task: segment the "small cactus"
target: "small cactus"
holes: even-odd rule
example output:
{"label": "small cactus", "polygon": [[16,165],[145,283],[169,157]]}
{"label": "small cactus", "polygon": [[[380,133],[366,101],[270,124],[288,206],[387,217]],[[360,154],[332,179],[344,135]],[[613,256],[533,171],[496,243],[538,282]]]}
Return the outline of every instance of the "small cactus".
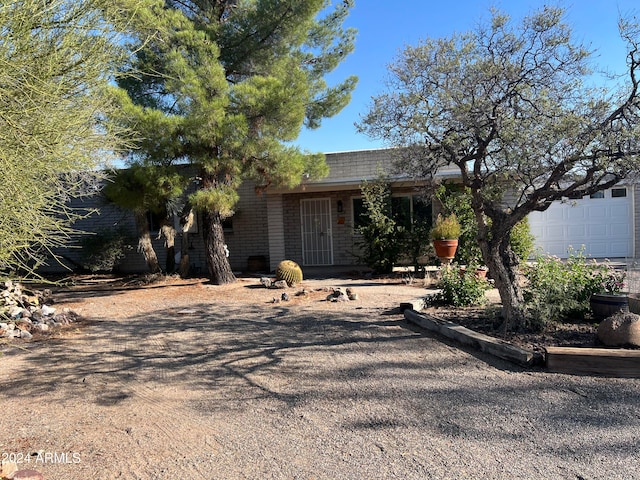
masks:
{"label": "small cactus", "polygon": [[278,265],[276,269],[276,280],[285,280],[290,287],[294,286],[302,281],[303,277],[302,270],[298,264],[290,260],[282,260]]}

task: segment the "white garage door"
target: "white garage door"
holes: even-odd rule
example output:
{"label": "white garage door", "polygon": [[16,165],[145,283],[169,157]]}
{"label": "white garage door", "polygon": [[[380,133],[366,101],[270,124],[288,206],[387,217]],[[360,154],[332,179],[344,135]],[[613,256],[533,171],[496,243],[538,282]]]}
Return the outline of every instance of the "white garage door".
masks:
{"label": "white garage door", "polygon": [[536,239],[536,247],[540,247],[543,252],[563,258],[567,258],[569,247],[579,250],[584,245],[586,254],[595,258],[616,258],[633,256],[633,208],[632,189],[628,187],[616,187],[591,196],[554,203],[546,212],[533,212],[529,217],[531,231]]}

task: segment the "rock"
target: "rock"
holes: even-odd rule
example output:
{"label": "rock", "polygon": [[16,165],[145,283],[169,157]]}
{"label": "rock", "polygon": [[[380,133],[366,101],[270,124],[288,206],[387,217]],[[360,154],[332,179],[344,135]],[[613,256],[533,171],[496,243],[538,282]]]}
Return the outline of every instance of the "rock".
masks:
{"label": "rock", "polygon": [[25,330],[21,330],[20,333],[20,338],[25,339],[27,340],[32,338],[32,334],[29,332]]}
{"label": "rock", "polygon": [[280,280],[275,282],[271,285],[275,288],[281,289],[285,289],[288,288],[288,285],[286,281],[284,280]]}
{"label": "rock", "polygon": [[34,470],[27,469],[23,470],[18,470],[6,478],[13,480],[44,480],[44,476],[40,473]]}
{"label": "rock", "polygon": [[41,308],[41,311],[42,315],[46,316],[50,316],[54,314],[56,311],[56,309],[47,305],[43,305]]}
{"label": "rock", "polygon": [[290,299],[289,295],[285,292],[286,293],[282,293],[281,298],[282,301],[289,301]]}
{"label": "rock", "polygon": [[11,318],[14,319],[21,318],[23,310],[23,308],[16,305],[12,305],[9,309],[8,313]]}
{"label": "rock", "polygon": [[267,277],[261,277],[260,279],[260,283],[267,288],[271,288],[273,283],[271,278]]}
{"label": "rock", "polygon": [[49,331],[49,325],[43,323],[33,324],[32,332],[43,333]]}
{"label": "rock", "polygon": [[601,322],[597,330],[598,339],[606,346],[633,346],[640,347],[640,315],[627,312],[619,312],[607,318]]}

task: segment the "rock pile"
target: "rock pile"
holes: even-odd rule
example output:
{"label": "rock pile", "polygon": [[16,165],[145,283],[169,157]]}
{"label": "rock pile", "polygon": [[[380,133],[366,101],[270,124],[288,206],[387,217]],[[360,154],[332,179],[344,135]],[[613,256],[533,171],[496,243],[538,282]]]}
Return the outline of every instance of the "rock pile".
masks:
{"label": "rock pile", "polygon": [[[324,287],[313,290],[313,292],[329,292],[329,294],[326,298],[326,301],[335,302],[346,302],[358,300],[358,294],[350,288],[344,289],[340,287]],[[275,281],[274,279],[267,277],[261,277],[260,282],[265,288],[272,289],[284,289],[288,288],[288,284],[284,281]],[[273,297],[271,303],[278,303],[281,301],[285,302],[290,300],[291,296],[286,292],[281,294],[280,298]],[[309,295],[310,291],[303,288],[294,294],[297,297]]]}
{"label": "rock pile", "polygon": [[34,333],[41,333],[48,332],[53,328],[77,321],[77,314],[66,308],[59,312],[52,306],[53,300],[50,290],[31,290],[24,288],[21,284],[7,281],[0,285],[0,338],[12,338],[31,339]]}
{"label": "rock pile", "polygon": [[327,296],[326,300],[333,302],[344,302],[353,301],[358,299],[358,295],[350,288],[344,290],[341,288],[333,288],[331,293]]}

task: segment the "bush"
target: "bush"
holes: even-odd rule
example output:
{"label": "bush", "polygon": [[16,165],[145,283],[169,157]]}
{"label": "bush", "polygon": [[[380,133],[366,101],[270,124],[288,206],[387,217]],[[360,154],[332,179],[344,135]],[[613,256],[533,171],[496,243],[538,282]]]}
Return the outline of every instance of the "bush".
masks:
{"label": "bush", "polygon": [[531,232],[527,217],[516,224],[513,228],[510,235],[510,242],[512,250],[519,260],[521,262],[525,262],[531,255],[534,249],[535,236]]}
{"label": "bush", "polygon": [[588,261],[584,254],[584,248],[578,251],[570,249],[568,258],[565,262],[554,256],[537,256],[534,264],[525,270],[527,284],[523,292],[529,320],[529,326],[538,330],[543,329],[547,324],[560,322],[572,319],[583,319],[590,310],[589,301],[592,294],[620,288],[620,272],[616,272],[607,264],[599,264],[594,260]]}
{"label": "bush", "polygon": [[484,278],[479,278],[475,272],[475,268],[468,268],[462,271],[455,263],[447,267],[442,269],[440,282],[441,292],[436,295],[436,301],[457,307],[462,307],[483,304],[485,299],[485,292],[489,287],[488,281]]}
{"label": "bush", "polygon": [[358,260],[365,264],[377,273],[391,273],[394,265],[402,253],[404,240],[404,230],[392,217],[390,184],[380,173],[380,177],[372,181],[363,183],[361,191],[366,211],[367,223],[357,228],[357,232],[362,238],[356,243],[362,250],[362,255],[357,255]]}
{"label": "bush", "polygon": [[82,242],[83,255],[82,256],[82,266],[93,272],[112,272],[118,264],[121,259],[125,257],[126,252],[133,249],[131,245],[133,239],[121,230],[99,229],[96,233],[84,238]]}

